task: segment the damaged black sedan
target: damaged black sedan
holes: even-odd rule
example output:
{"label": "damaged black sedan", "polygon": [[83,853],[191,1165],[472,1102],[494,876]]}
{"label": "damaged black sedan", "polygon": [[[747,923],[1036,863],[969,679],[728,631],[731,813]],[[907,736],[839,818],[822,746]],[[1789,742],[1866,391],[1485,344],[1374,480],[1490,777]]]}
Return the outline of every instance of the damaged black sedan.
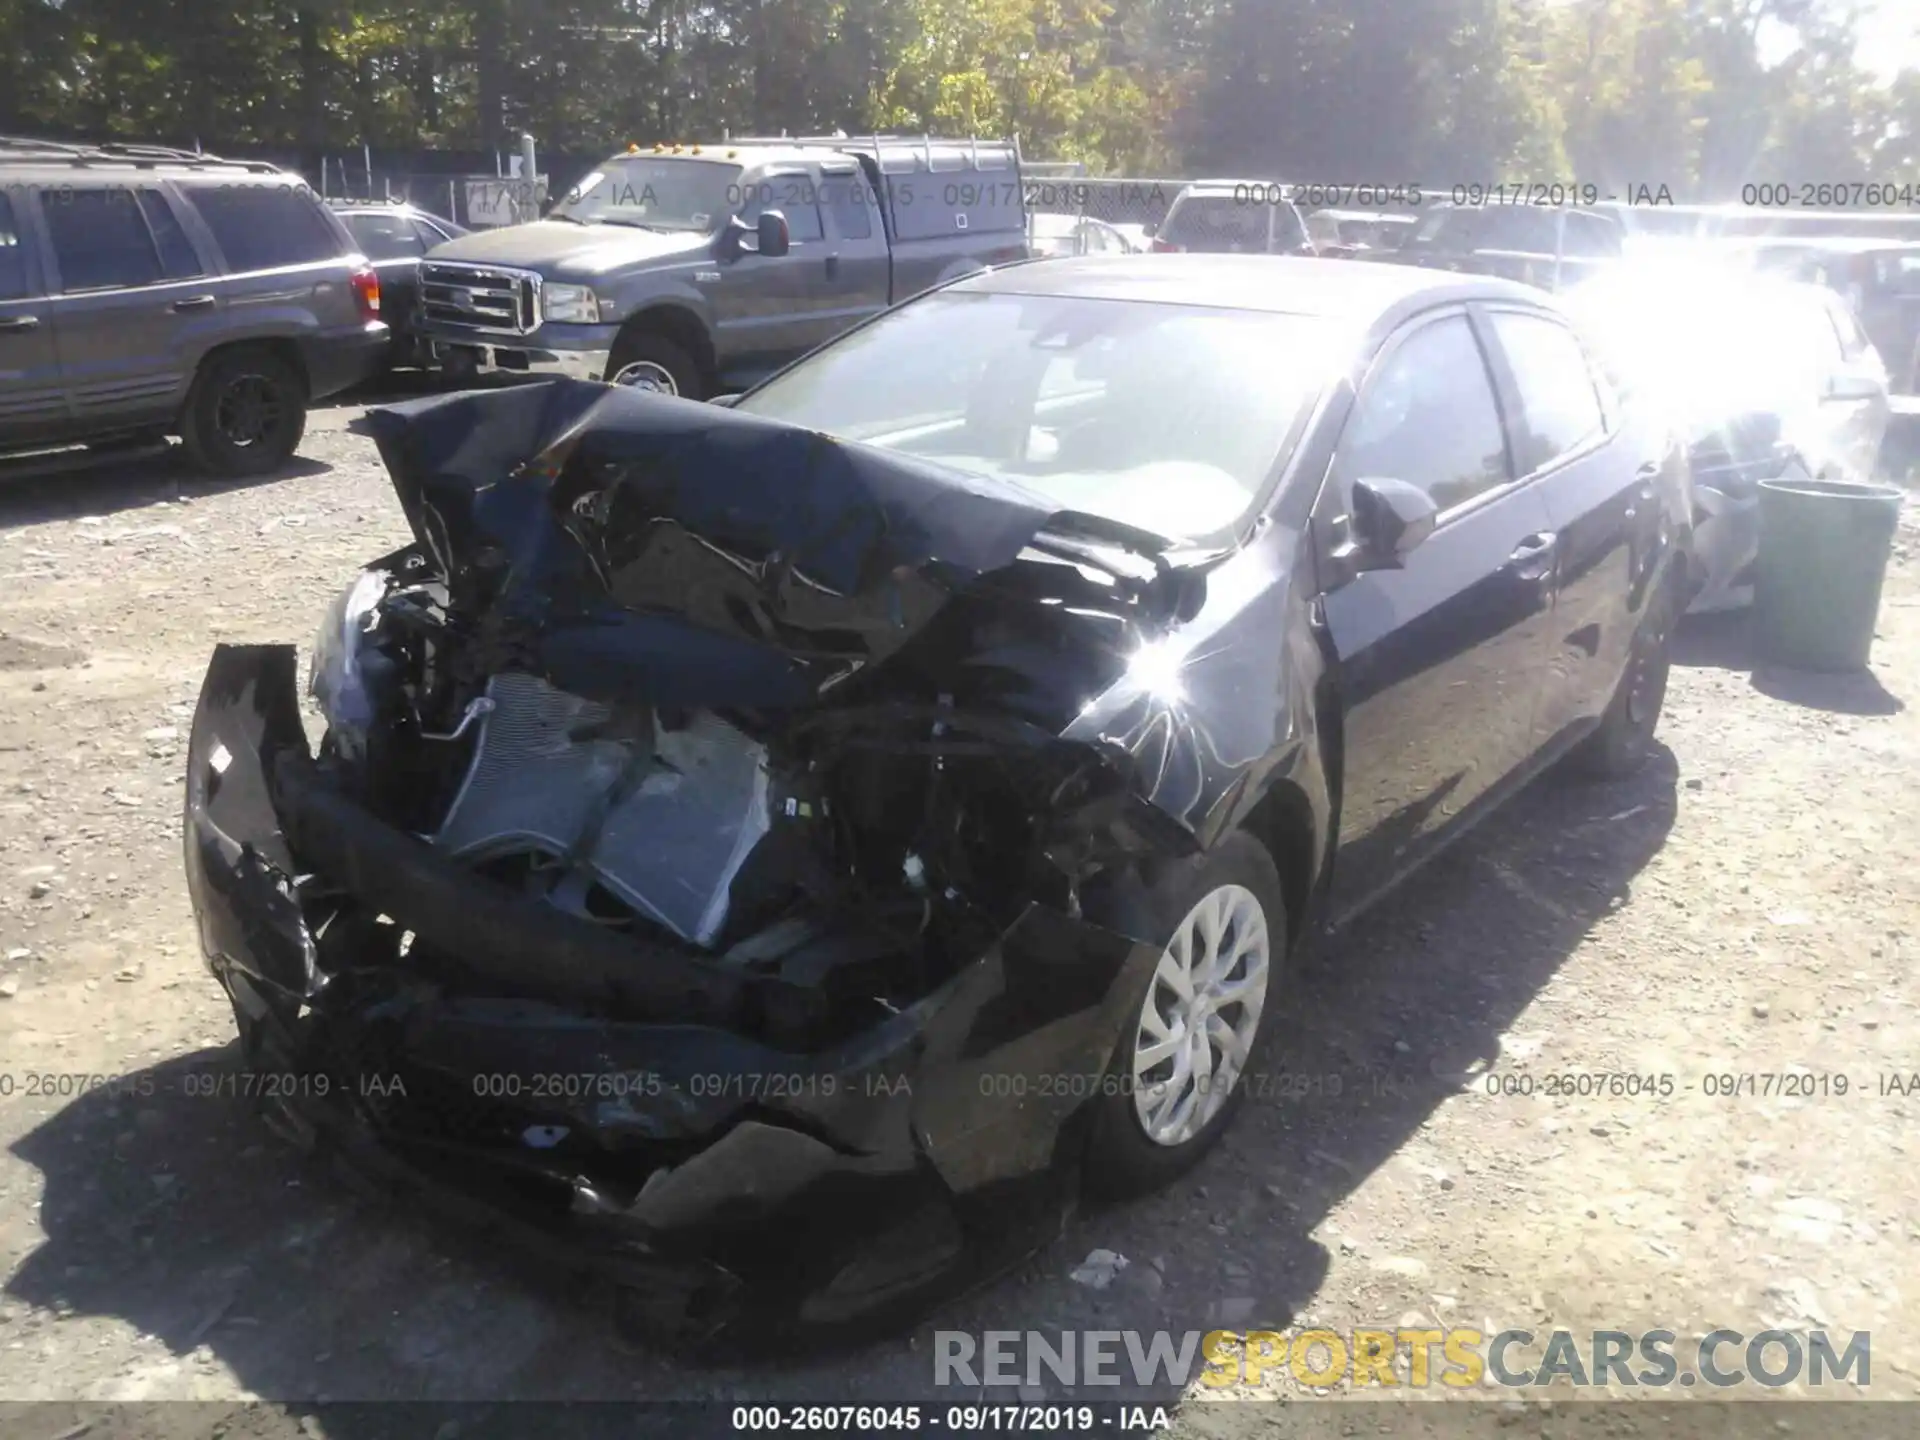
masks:
{"label": "damaged black sedan", "polygon": [[415,538],[356,578],[325,617],[308,673],[326,728],[316,750],[304,734],[292,646],[218,646],[194,724],[187,780],[185,863],[208,963],[232,999],[248,1065],[298,1081],[264,1089],[280,1128],[616,1286],[629,1321],[674,1339],[890,1324],[1043,1243],[1082,1187],[1124,1195],[1190,1168],[1226,1126],[1302,935],[1353,912],[1553,760],[1624,774],[1646,755],[1661,702],[1689,512],[1681,457],[1620,412],[1575,334],[1541,293],[1493,280],[1262,256],[1047,261],[963,279],[862,326],[728,405],[564,381],[400,404],[367,415]]}

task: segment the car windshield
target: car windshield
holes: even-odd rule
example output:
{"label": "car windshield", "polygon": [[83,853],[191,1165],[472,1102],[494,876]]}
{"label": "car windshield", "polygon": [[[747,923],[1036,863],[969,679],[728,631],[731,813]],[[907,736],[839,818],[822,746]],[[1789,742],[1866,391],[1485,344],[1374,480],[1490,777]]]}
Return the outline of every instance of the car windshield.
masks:
{"label": "car windshield", "polygon": [[1020,485],[1065,508],[1097,513],[1179,540],[1212,535],[1233,525],[1265,487],[1284,444],[1330,367],[1330,322],[1313,317],[1082,297],[945,293],[913,303],[827,347],[742,399],[738,409]]}
{"label": "car windshield", "polygon": [[1229,194],[1184,196],[1175,203],[1162,229],[1163,240],[1195,251],[1263,253],[1267,247],[1269,206]]}
{"label": "car windshield", "polygon": [[662,157],[635,157],[611,160],[581,180],[550,213],[552,217],[590,223],[613,223],[661,230],[711,233],[734,211],[739,196],[740,165]]}

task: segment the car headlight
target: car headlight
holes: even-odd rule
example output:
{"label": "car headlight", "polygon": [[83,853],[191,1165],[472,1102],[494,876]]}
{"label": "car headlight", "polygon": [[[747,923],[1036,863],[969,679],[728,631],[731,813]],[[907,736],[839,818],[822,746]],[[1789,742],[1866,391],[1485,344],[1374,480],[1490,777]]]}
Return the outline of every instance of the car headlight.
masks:
{"label": "car headlight", "polygon": [[600,309],[596,294],[589,287],[563,284],[544,284],[541,291],[541,308],[545,320],[566,323],[599,323]]}
{"label": "car headlight", "polygon": [[328,724],[336,751],[353,760],[362,757],[379,709],[369,675],[367,642],[381,601],[386,597],[389,577],[384,571],[368,570],[330,603],[314,642],[308,692]]}

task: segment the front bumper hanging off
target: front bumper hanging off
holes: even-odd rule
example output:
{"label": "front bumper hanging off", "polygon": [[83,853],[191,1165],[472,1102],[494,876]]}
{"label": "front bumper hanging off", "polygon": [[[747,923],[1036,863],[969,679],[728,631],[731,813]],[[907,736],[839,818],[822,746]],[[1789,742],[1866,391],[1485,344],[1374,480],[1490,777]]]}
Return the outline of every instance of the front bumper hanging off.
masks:
{"label": "front bumper hanging off", "polygon": [[811,1019],[812,993],[759,982],[695,952],[614,936],[463,870],[331,787],[314,763],[298,715],[292,647],[217,647],[194,721],[188,761],[184,855],[206,961],[232,998],[248,1063],[281,1081],[258,1088],[280,1128],[562,1267],[612,1280],[629,1319],[655,1336],[686,1342],[730,1331],[788,1338],[901,1317],[1031,1252],[1066,1214],[1088,1099],[1099,1091],[1128,1000],[1157,959],[1154,947],[1037,905],[930,995],[823,1049],[782,1043]]}

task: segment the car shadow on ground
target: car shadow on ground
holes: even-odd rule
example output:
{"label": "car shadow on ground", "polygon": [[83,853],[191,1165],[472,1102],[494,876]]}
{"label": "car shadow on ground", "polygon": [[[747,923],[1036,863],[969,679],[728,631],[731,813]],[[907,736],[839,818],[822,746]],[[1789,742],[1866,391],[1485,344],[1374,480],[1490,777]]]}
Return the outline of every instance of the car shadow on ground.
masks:
{"label": "car shadow on ground", "polygon": [[[1502,1064],[1502,1037],[1602,916],[1626,903],[1635,877],[1663,844],[1674,820],[1677,764],[1664,747],[1635,779],[1605,786],[1543,778],[1316,954],[1274,998],[1278,1020],[1246,1078],[1246,1105],[1220,1147],[1192,1174],[1142,1201],[1083,1212],[1026,1267],[940,1309],[913,1332],[843,1355],[748,1368],[730,1355],[705,1364],[610,1344],[606,1315],[569,1282],[431,1224],[402,1205],[365,1198],[275,1140],[237,1094],[234,1046],[180,1056],[69,1100],[57,1099],[12,1153],[40,1173],[44,1239],[3,1286],[6,1297],[61,1314],[108,1314],[160,1342],[166,1354],[97,1399],[186,1393],[222,1365],[251,1393],[294,1402],[406,1400],[493,1405],[510,1399],[652,1399],[966,1402],[983,1398],[979,1387],[935,1388],[939,1332],[1125,1330],[1284,1329],[1325,1280],[1329,1255],[1313,1234],[1344,1198],[1390,1164],[1389,1185],[1417,1184],[1420,1204],[1472,1233],[1503,1197],[1493,1176],[1435,1179],[1402,1154],[1443,1103],[1468,1095]],[[1173,1384],[1066,1389],[1041,1376],[1051,1401],[1177,1400]],[[322,1427],[331,1440],[374,1440],[391,1429],[391,1413],[331,1409]],[[1095,1246],[1128,1257],[1111,1284],[1099,1289],[1065,1278]],[[1016,1390],[987,1388],[987,1401],[1017,1402]]]}
{"label": "car shadow on ground", "polygon": [[1697,668],[1712,668],[1747,674],[1752,688],[1764,696],[1808,709],[1861,717],[1897,715],[1905,709],[1904,701],[1890,692],[1871,670],[1829,673],[1793,670],[1767,664],[1760,658],[1753,636],[1750,611],[1742,610],[1686,617],[1674,636],[1672,654],[1675,664]]}
{"label": "car shadow on ground", "polygon": [[297,455],[267,475],[215,481],[192,472],[178,444],[153,452],[143,451],[131,456],[100,455],[76,461],[71,467],[42,473],[24,469],[10,475],[4,466],[15,462],[0,462],[0,531],[91,516],[101,517],[178,500],[199,498],[284,480],[328,473],[333,466]]}

